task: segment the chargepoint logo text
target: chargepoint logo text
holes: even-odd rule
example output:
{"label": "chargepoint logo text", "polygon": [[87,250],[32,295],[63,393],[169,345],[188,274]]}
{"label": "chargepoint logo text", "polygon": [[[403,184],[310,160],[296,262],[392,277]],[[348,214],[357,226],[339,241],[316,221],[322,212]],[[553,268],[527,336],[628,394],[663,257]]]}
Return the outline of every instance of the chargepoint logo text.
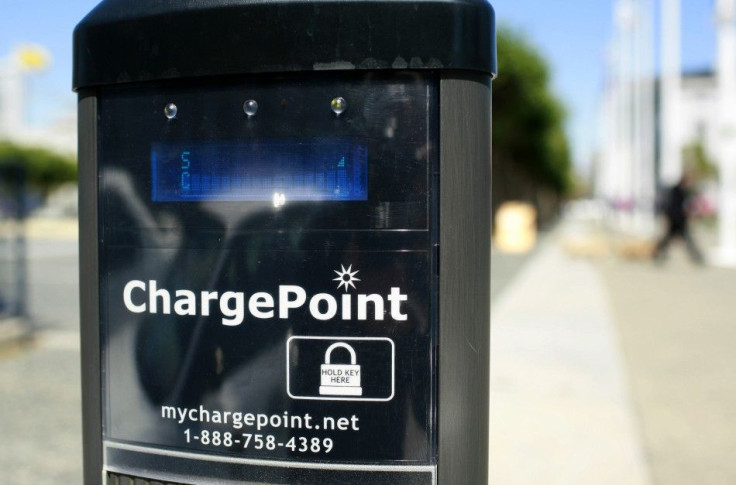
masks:
{"label": "chargepoint logo text", "polygon": [[160,289],[157,280],[131,280],[125,285],[122,296],[126,308],[132,313],[169,314],[184,316],[209,316],[220,312],[222,325],[237,326],[242,324],[248,316],[258,319],[289,319],[291,312],[306,306],[312,317],[322,322],[335,319],[348,320],[383,320],[387,312],[394,321],[407,321],[407,315],[403,312],[402,305],[409,298],[397,287],[392,287],[388,294],[350,294],[347,290],[356,288],[355,283],[361,280],[355,277],[359,270],[352,270],[352,265],[346,269],[343,265],[337,273],[338,289],[344,286],[345,292],[337,297],[327,293],[309,295],[303,287],[296,285],[280,285],[275,293],[260,291],[248,295],[240,291],[201,291],[197,292],[187,289]]}

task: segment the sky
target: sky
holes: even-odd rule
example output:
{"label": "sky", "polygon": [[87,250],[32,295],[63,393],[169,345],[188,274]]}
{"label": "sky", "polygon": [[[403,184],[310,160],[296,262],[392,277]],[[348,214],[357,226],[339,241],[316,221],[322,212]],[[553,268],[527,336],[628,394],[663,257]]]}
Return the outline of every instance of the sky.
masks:
{"label": "sky", "polygon": [[[575,162],[578,167],[584,168],[590,165],[596,142],[598,107],[606,76],[606,59],[610,41],[613,35],[613,0],[493,0],[498,23],[521,30],[546,57],[552,70],[554,91],[562,100],[568,111],[568,121],[567,132],[572,143]],[[715,55],[715,42],[713,22],[714,0],[682,0],[682,66],[684,71],[711,69]],[[503,75],[503,58],[499,58],[499,75]],[[655,0],[655,6],[661,0]]]}
{"label": "sky", "polygon": [[97,4],[99,0],[0,0],[0,58],[6,57],[17,45],[29,43],[40,44],[50,51],[53,62],[47,71],[33,75],[29,81],[32,106],[30,112],[31,121],[35,124],[52,121],[70,110],[75,109],[76,99],[71,89],[72,49],[72,32],[76,24]]}
{"label": "sky", "polygon": [[[596,132],[595,127],[598,103],[605,77],[605,61],[608,42],[612,34],[612,0],[492,0],[499,23],[522,31],[539,48],[550,64],[553,75],[553,90],[560,97],[567,108],[569,116],[567,129],[572,144],[576,166],[584,168],[589,164],[594,148]],[[77,22],[97,4],[97,0],[0,0],[0,58],[5,57],[17,44],[28,43],[42,44],[51,52],[52,64],[47,71],[34,75],[30,82],[31,105],[29,112],[31,123],[38,124],[52,121],[75,107],[75,97],[71,90],[71,74],[72,58],[71,47],[72,31]],[[683,70],[695,70],[711,68],[715,52],[715,42],[713,32],[713,0],[681,0],[683,12]],[[503,75],[503,58],[500,58],[500,75]]]}

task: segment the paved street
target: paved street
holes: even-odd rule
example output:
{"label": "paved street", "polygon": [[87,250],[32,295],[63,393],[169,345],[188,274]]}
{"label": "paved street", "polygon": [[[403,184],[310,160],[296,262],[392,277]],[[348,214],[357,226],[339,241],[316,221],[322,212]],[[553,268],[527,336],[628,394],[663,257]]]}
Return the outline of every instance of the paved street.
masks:
{"label": "paved street", "polygon": [[81,425],[79,387],[79,361],[77,350],[36,347],[32,349],[18,350],[0,355],[0,427],[3,439],[0,448],[0,468],[3,472],[3,483],[10,485],[49,485],[61,483],[81,484]]}
{"label": "paved street", "polygon": [[29,255],[30,260],[29,269],[29,307],[33,321],[44,330],[52,330],[56,332],[71,332],[76,334],[79,328],[78,313],[78,252],[77,241],[61,240],[37,240],[30,240]]}
{"label": "paved street", "polygon": [[10,485],[71,483],[81,483],[81,446],[80,381],[78,334],[78,259],[77,242],[65,237],[53,240],[34,238],[29,241],[29,307],[33,322],[40,330],[37,340],[28,346],[0,348],[0,428],[3,438],[0,448],[0,468],[4,475],[3,482]]}

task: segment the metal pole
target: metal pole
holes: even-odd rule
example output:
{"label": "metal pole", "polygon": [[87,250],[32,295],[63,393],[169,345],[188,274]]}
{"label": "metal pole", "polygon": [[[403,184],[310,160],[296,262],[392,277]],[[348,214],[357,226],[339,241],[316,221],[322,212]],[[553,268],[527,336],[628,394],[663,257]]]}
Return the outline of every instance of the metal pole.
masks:
{"label": "metal pole", "polygon": [[641,75],[642,95],[642,178],[641,182],[642,188],[641,196],[645,205],[646,212],[652,217],[654,213],[654,202],[656,195],[655,141],[656,137],[655,122],[655,93],[654,48],[655,44],[654,33],[654,9],[653,0],[641,0],[642,7],[642,71]]}
{"label": "metal pole", "polygon": [[18,165],[16,172],[15,189],[15,205],[16,203],[15,220],[14,258],[15,266],[15,295],[16,297],[15,308],[13,312],[14,316],[25,320],[28,315],[27,296],[28,282],[27,273],[27,243],[25,235],[25,219],[27,211],[26,206],[26,175],[24,167]]}
{"label": "metal pole", "polygon": [[682,85],[681,68],[681,21],[680,0],[661,0],[662,20],[662,37],[661,102],[660,131],[662,153],[659,177],[659,182],[664,186],[671,186],[677,183],[682,175],[682,159],[680,134]]}
{"label": "metal pole", "polygon": [[26,89],[24,83],[24,74],[22,69],[17,60],[13,57],[9,57],[5,59],[0,59],[0,95],[3,108],[0,112],[0,128],[3,132],[5,137],[11,139],[23,133],[25,126],[24,110]]}
{"label": "metal pole", "polygon": [[654,202],[656,194],[655,169],[655,150],[654,51],[653,22],[653,5],[652,0],[637,0],[636,49],[636,72],[635,76],[636,90],[635,115],[636,159],[636,227],[638,232],[645,235],[653,234],[657,228],[654,217]]}
{"label": "metal pole", "polygon": [[617,179],[615,195],[616,209],[616,223],[619,228],[625,226],[627,221],[625,207],[630,197],[631,151],[630,137],[631,87],[629,73],[631,55],[630,57],[631,0],[619,0],[615,6],[616,28],[616,66],[615,95],[616,126],[615,157]]}
{"label": "metal pole", "polygon": [[639,0],[629,0],[630,17],[627,34],[628,42],[628,58],[627,81],[629,88],[629,98],[626,107],[627,121],[628,166],[627,195],[627,211],[628,215],[627,222],[629,231],[636,231],[636,216],[639,198],[640,143],[640,114],[641,108],[639,76],[640,67],[639,62],[640,52],[639,45],[640,13]]}

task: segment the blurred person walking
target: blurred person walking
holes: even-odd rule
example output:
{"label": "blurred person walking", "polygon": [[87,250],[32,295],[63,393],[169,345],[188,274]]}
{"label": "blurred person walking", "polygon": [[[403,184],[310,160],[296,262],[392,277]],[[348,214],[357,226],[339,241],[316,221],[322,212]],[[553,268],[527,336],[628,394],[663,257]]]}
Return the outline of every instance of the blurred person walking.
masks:
{"label": "blurred person walking", "polygon": [[689,219],[694,196],[692,191],[693,179],[692,174],[685,173],[678,184],[673,187],[667,192],[662,209],[667,221],[667,231],[663,238],[658,242],[654,254],[655,261],[660,262],[664,261],[669,245],[674,238],[681,238],[685,243],[689,255],[695,264],[703,264],[704,260],[702,254],[695,243],[689,228]]}

